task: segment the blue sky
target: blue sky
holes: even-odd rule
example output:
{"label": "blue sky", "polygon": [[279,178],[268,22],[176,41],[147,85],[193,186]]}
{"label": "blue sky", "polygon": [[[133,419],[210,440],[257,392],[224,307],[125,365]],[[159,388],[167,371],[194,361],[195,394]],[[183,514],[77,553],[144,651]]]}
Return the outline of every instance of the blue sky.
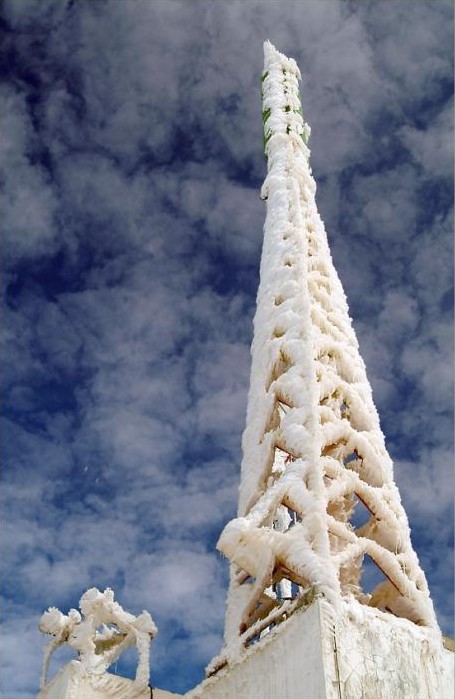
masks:
{"label": "blue sky", "polygon": [[152,652],[152,684],[181,692],[201,680],[204,666],[221,647],[228,565],[213,548],[221,529],[235,511],[249,372],[249,352],[265,209],[258,192],[267,167],[262,152],[260,82],[264,38],[298,61],[302,71],[303,111],[311,126],[312,166],[318,185],[318,203],[349,303],[420,560],[426,572],[442,628],[451,634],[452,602],[453,219],[452,180],[453,11],[451,2],[252,1],[13,0],[2,4],[4,68],[3,179],[4,275],[4,496],[3,677],[5,698],[22,699],[36,695],[43,642],[37,629],[40,613],[51,604],[67,610],[88,586],[113,587],[120,602],[133,613],[148,608],[160,628]]}

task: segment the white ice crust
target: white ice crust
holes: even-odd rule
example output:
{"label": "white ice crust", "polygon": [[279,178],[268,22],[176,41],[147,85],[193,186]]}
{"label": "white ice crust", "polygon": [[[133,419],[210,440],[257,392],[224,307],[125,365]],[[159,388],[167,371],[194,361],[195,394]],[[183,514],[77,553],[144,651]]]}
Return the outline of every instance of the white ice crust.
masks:
{"label": "white ice crust", "polygon": [[100,689],[110,681],[106,671],[129,646],[136,645],[138,654],[138,667],[133,685],[139,694],[148,686],[150,673],[150,642],[157,632],[157,628],[149,613],[144,611],[137,617],[125,611],[114,599],[114,592],[108,588],[102,593],[96,588],[91,588],[82,595],[79,604],[81,612],[72,608],[67,616],[53,606],[42,615],[39,627],[42,633],[50,634],[53,638],[45,648],[40,687],[44,688],[47,683],[47,673],[51,655],[60,646],[65,644],[77,651],[79,660],[78,671],[79,676],[89,679],[93,688]]}
{"label": "white ice crust", "polygon": [[[345,295],[333,264],[323,223],[316,208],[316,185],[311,172],[307,142],[310,129],[302,119],[298,82],[300,75],[297,65],[266,41],[263,86],[263,108],[268,173],[260,194],[268,201],[252,349],[251,379],[243,451],[238,517],[227,524],[219,540],[217,548],[231,560],[231,583],[226,615],[225,658],[240,653],[246,629],[279,606],[271,584],[292,581],[303,589],[313,588],[336,607],[352,598],[439,632],[425,577],[411,543],[409,526],[393,476],[393,465],[389,456],[349,313]],[[360,582],[363,555],[370,556],[386,578],[370,597],[362,592]],[[349,522],[355,501],[363,503],[372,517],[357,531]]]}
{"label": "white ice crust", "polygon": [[453,699],[453,653],[442,647],[432,628],[417,626],[411,622],[362,604],[355,600],[343,600],[335,615],[332,605],[321,597],[316,597],[306,606],[297,607],[291,615],[236,658],[231,659],[186,695],[186,699],[257,699],[261,697],[269,699],[341,699]]}

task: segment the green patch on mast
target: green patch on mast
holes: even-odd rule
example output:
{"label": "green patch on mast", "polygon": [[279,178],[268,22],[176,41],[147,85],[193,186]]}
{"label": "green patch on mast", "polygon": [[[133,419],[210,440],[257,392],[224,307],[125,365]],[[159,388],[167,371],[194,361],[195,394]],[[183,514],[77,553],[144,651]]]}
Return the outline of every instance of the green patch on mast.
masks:
{"label": "green patch on mast", "polygon": [[[271,127],[267,128],[267,122],[271,114],[271,108],[268,107],[262,110],[263,134],[264,155],[267,159],[267,144],[273,134]],[[293,112],[300,115],[303,121],[303,130],[299,135],[306,146],[308,144],[309,136],[309,132],[306,126],[301,105],[301,101],[300,92],[298,93],[299,105],[296,109],[291,109],[291,107],[288,103],[284,108],[284,112],[287,113]],[[260,78],[261,84],[261,99],[264,100],[264,94],[263,85],[265,80],[268,76],[269,72],[265,71]],[[285,132],[289,134],[291,129],[289,124]],[[286,95],[287,91],[283,84],[283,90]],[[283,68],[283,75],[286,75],[286,71]]]}

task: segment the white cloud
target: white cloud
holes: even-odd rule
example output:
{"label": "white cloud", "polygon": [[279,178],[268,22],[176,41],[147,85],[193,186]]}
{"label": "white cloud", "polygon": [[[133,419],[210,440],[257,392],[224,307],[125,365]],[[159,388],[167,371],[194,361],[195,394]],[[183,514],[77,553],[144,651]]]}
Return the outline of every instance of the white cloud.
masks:
{"label": "white cloud", "polygon": [[[54,249],[57,232],[54,221],[57,199],[48,175],[41,165],[32,162],[32,143],[35,135],[23,96],[11,87],[4,90],[5,117],[2,126],[2,138],[5,174],[7,174],[3,199],[3,224],[5,235],[5,251],[9,257],[18,258],[49,252]],[[14,185],[20,181],[20,188]]]}
{"label": "white cloud", "polygon": [[450,100],[443,108],[436,118],[431,121],[425,129],[421,129],[405,126],[401,131],[404,143],[407,145],[416,161],[422,164],[426,171],[434,176],[451,176],[453,167],[453,141],[451,137],[451,133],[453,122],[453,100]]}

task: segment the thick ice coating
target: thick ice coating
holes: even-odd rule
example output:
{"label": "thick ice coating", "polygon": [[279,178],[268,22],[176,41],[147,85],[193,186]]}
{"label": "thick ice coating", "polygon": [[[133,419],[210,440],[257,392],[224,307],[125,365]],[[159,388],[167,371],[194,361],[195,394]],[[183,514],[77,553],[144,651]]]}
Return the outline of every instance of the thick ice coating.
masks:
{"label": "thick ice coating", "polygon": [[140,615],[135,616],[127,612],[115,601],[113,591],[109,588],[101,592],[96,588],[91,588],[82,595],[79,603],[80,611],[73,609],[66,615],[53,606],[42,615],[39,627],[42,633],[50,635],[52,639],[45,648],[40,685],[42,689],[46,687],[47,677],[51,655],[61,646],[66,645],[78,653],[78,661],[75,666],[75,683],[74,696],[80,696],[77,691],[77,686],[81,678],[87,678],[94,693],[89,696],[106,696],[105,692],[111,685],[107,670],[119,657],[126,648],[136,645],[138,662],[134,685],[135,694],[139,695],[143,689],[148,687],[150,672],[150,642],[157,632],[157,628],[149,613],[144,610]]}
{"label": "thick ice coating", "polygon": [[[411,543],[409,526],[393,476],[393,466],[386,448],[344,293],[332,261],[325,231],[315,203],[316,184],[310,171],[308,141],[310,130],[303,118],[298,87],[300,74],[296,63],[265,42],[265,71],[262,80],[264,135],[268,172],[261,194],[267,206],[252,350],[251,382],[243,447],[238,517],[227,524],[217,546],[232,562],[225,637],[228,656],[238,651],[251,635],[249,629],[265,628],[278,608],[283,609],[309,587],[324,595],[334,607],[352,598],[422,625],[438,629],[426,581]],[[361,588],[362,561],[367,554],[383,575],[384,582],[369,596]],[[365,509],[367,522],[357,529],[352,521],[355,508]]]}

